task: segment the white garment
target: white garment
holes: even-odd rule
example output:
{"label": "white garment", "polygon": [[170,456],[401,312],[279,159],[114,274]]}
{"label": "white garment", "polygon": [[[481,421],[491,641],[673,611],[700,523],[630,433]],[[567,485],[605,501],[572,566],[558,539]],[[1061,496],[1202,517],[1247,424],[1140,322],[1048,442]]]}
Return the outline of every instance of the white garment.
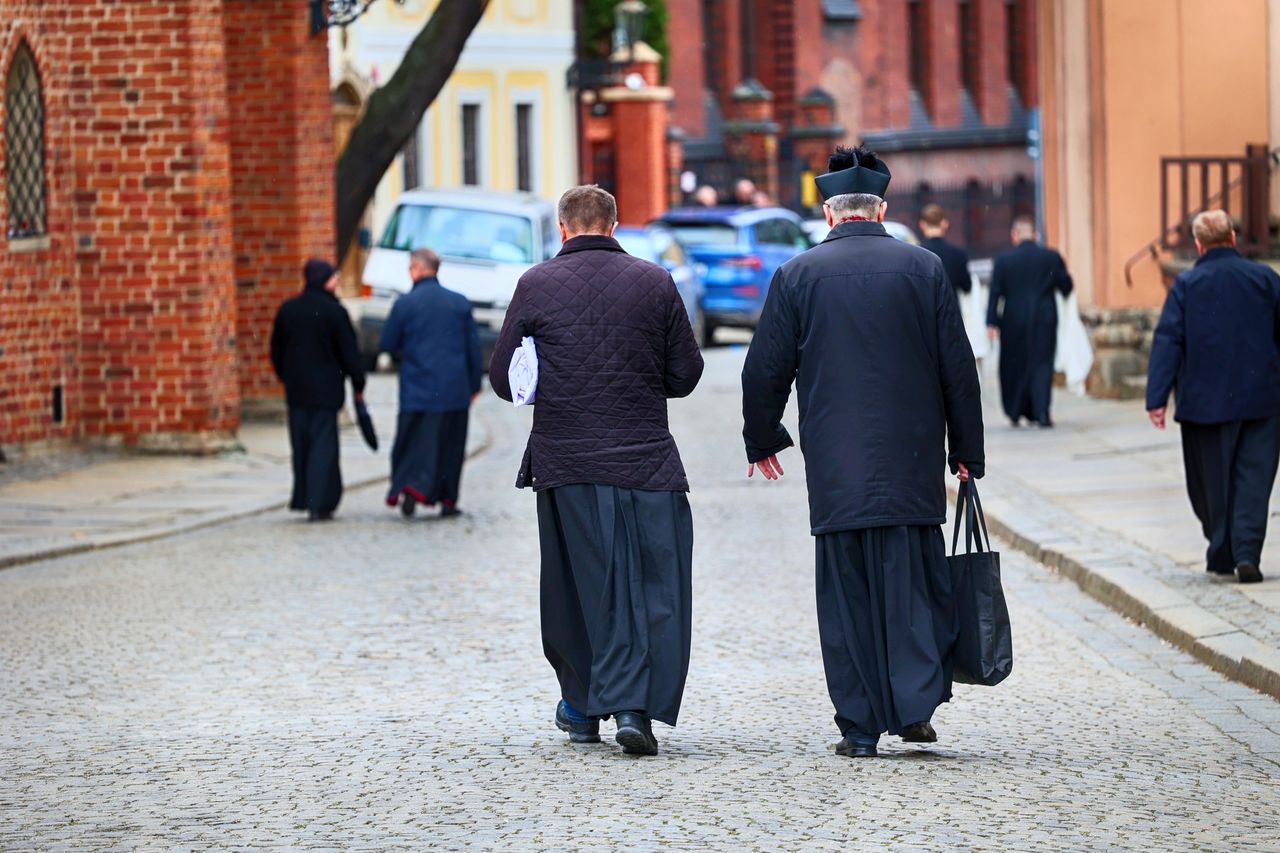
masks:
{"label": "white garment", "polygon": [[1086,391],[1085,384],[1092,367],[1094,358],[1089,335],[1081,320],[1077,298],[1074,291],[1065,298],[1055,291],[1058,314],[1057,343],[1054,370],[1065,375],[1067,389],[1077,396],[1084,396]]}
{"label": "white garment", "polygon": [[534,338],[527,336],[522,339],[521,345],[513,354],[508,372],[508,377],[512,395],[513,404],[517,407],[527,405],[535,401],[538,378],[538,360]]}
{"label": "white garment", "polygon": [[990,352],[990,341],[986,325],[989,293],[988,288],[982,284],[977,276],[971,274],[971,288],[969,293],[959,293],[958,298],[963,321],[975,359],[984,359]]}

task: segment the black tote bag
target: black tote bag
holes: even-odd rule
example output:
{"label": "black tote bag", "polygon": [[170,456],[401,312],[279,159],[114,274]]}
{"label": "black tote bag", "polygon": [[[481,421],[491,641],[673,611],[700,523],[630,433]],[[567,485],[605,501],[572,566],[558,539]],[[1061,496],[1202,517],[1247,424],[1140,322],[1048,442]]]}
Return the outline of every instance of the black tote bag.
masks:
{"label": "black tote bag", "polygon": [[[958,638],[953,653],[953,677],[956,682],[993,686],[1004,680],[1012,671],[1013,657],[1010,619],[1000,580],[1000,555],[992,550],[975,482],[960,483],[953,537],[952,552],[949,561],[959,626]],[[956,553],[962,517],[964,521],[966,550],[964,554]]]}

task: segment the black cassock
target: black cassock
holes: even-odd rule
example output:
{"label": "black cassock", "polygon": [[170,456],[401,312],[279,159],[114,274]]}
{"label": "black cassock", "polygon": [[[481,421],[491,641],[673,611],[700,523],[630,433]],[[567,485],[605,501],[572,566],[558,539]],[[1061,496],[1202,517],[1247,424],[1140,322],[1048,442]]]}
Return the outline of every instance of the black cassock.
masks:
{"label": "black cassock", "polygon": [[956,614],[940,527],[946,516],[945,469],[964,463],[976,478],[984,474],[983,424],[977,371],[953,291],[937,255],[892,239],[878,222],[851,221],[836,226],[824,243],[784,265],[775,276],[743,369],[744,431],[748,460],[754,463],[793,444],[781,421],[793,381],[798,393],[812,532],[816,537],[818,620],[828,686],[842,733],[872,738],[930,718],[937,705],[950,697],[950,662]]}
{"label": "black cassock", "polygon": [[288,421],[294,480],[290,510],[307,511],[315,515],[331,515],[342,497],[343,485],[340,470],[337,412],[330,409],[289,406]]}
{"label": "black cassock", "polygon": [[459,500],[461,476],[464,462],[469,416],[469,409],[446,412],[399,412],[396,435],[391,454],[392,477],[387,501],[393,505],[402,494],[410,495],[419,502],[430,504],[441,503],[452,507]]}
{"label": "black cassock", "polygon": [[676,723],[689,664],[691,632],[692,517],[686,493],[675,491],[649,491],[604,485],[578,484],[547,489],[536,494],[541,550],[541,618],[544,653],[556,672],[564,699],[579,713],[598,718],[622,711],[638,711],[674,727]]}
{"label": "black cassock", "polygon": [[1000,352],[999,371],[1003,407],[1007,416],[1014,422],[1024,419],[1049,424],[1058,318],[1054,293],[1069,294],[1073,285],[1061,255],[1032,241],[1025,241],[994,259],[987,323],[1000,329]]}

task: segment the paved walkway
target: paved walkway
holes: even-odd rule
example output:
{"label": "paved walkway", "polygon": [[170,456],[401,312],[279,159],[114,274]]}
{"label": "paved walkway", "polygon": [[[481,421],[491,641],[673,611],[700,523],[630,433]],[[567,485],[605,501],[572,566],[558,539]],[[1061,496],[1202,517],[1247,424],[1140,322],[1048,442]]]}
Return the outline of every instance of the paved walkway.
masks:
{"label": "paved walkway", "polygon": [[[1185,491],[1178,426],[1159,432],[1148,423],[1142,401],[1103,401],[1077,398],[1059,389],[1054,402],[1055,429],[1012,428],[994,400],[996,383],[986,376],[989,470],[981,489],[984,505],[999,531],[1018,546],[1079,582],[1085,589],[1231,677],[1280,698],[1280,559],[1263,559],[1264,583],[1245,586],[1204,572],[1205,543]],[[1272,523],[1268,553],[1280,554],[1280,529]],[[1280,491],[1273,493],[1272,514],[1280,510]]]}
{"label": "paved walkway", "polygon": [[[167,535],[283,507],[289,498],[291,475],[287,430],[283,423],[247,423],[238,434],[245,451],[206,458],[142,455],[131,455],[92,459],[81,467],[32,480],[0,485],[0,568],[42,558],[107,547]],[[366,395],[379,432],[380,450],[373,454],[350,423],[340,433],[343,477],[348,489],[379,481],[387,477],[390,446],[395,432],[396,378],[383,374],[372,378]],[[469,437],[469,452],[473,453],[487,441],[483,423],[473,423]]]}

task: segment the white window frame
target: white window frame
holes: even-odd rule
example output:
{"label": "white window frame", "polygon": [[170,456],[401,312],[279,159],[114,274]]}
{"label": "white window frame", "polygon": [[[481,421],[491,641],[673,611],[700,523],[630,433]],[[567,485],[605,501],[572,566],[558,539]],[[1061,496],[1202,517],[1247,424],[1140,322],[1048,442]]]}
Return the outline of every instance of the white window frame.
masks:
{"label": "white window frame", "polygon": [[511,93],[511,114],[513,149],[511,153],[513,170],[513,186],[518,187],[518,137],[517,106],[530,106],[530,124],[529,153],[531,182],[529,192],[540,196],[544,189],[546,177],[543,173],[544,137],[546,130],[543,90],[535,88],[514,88]]}

